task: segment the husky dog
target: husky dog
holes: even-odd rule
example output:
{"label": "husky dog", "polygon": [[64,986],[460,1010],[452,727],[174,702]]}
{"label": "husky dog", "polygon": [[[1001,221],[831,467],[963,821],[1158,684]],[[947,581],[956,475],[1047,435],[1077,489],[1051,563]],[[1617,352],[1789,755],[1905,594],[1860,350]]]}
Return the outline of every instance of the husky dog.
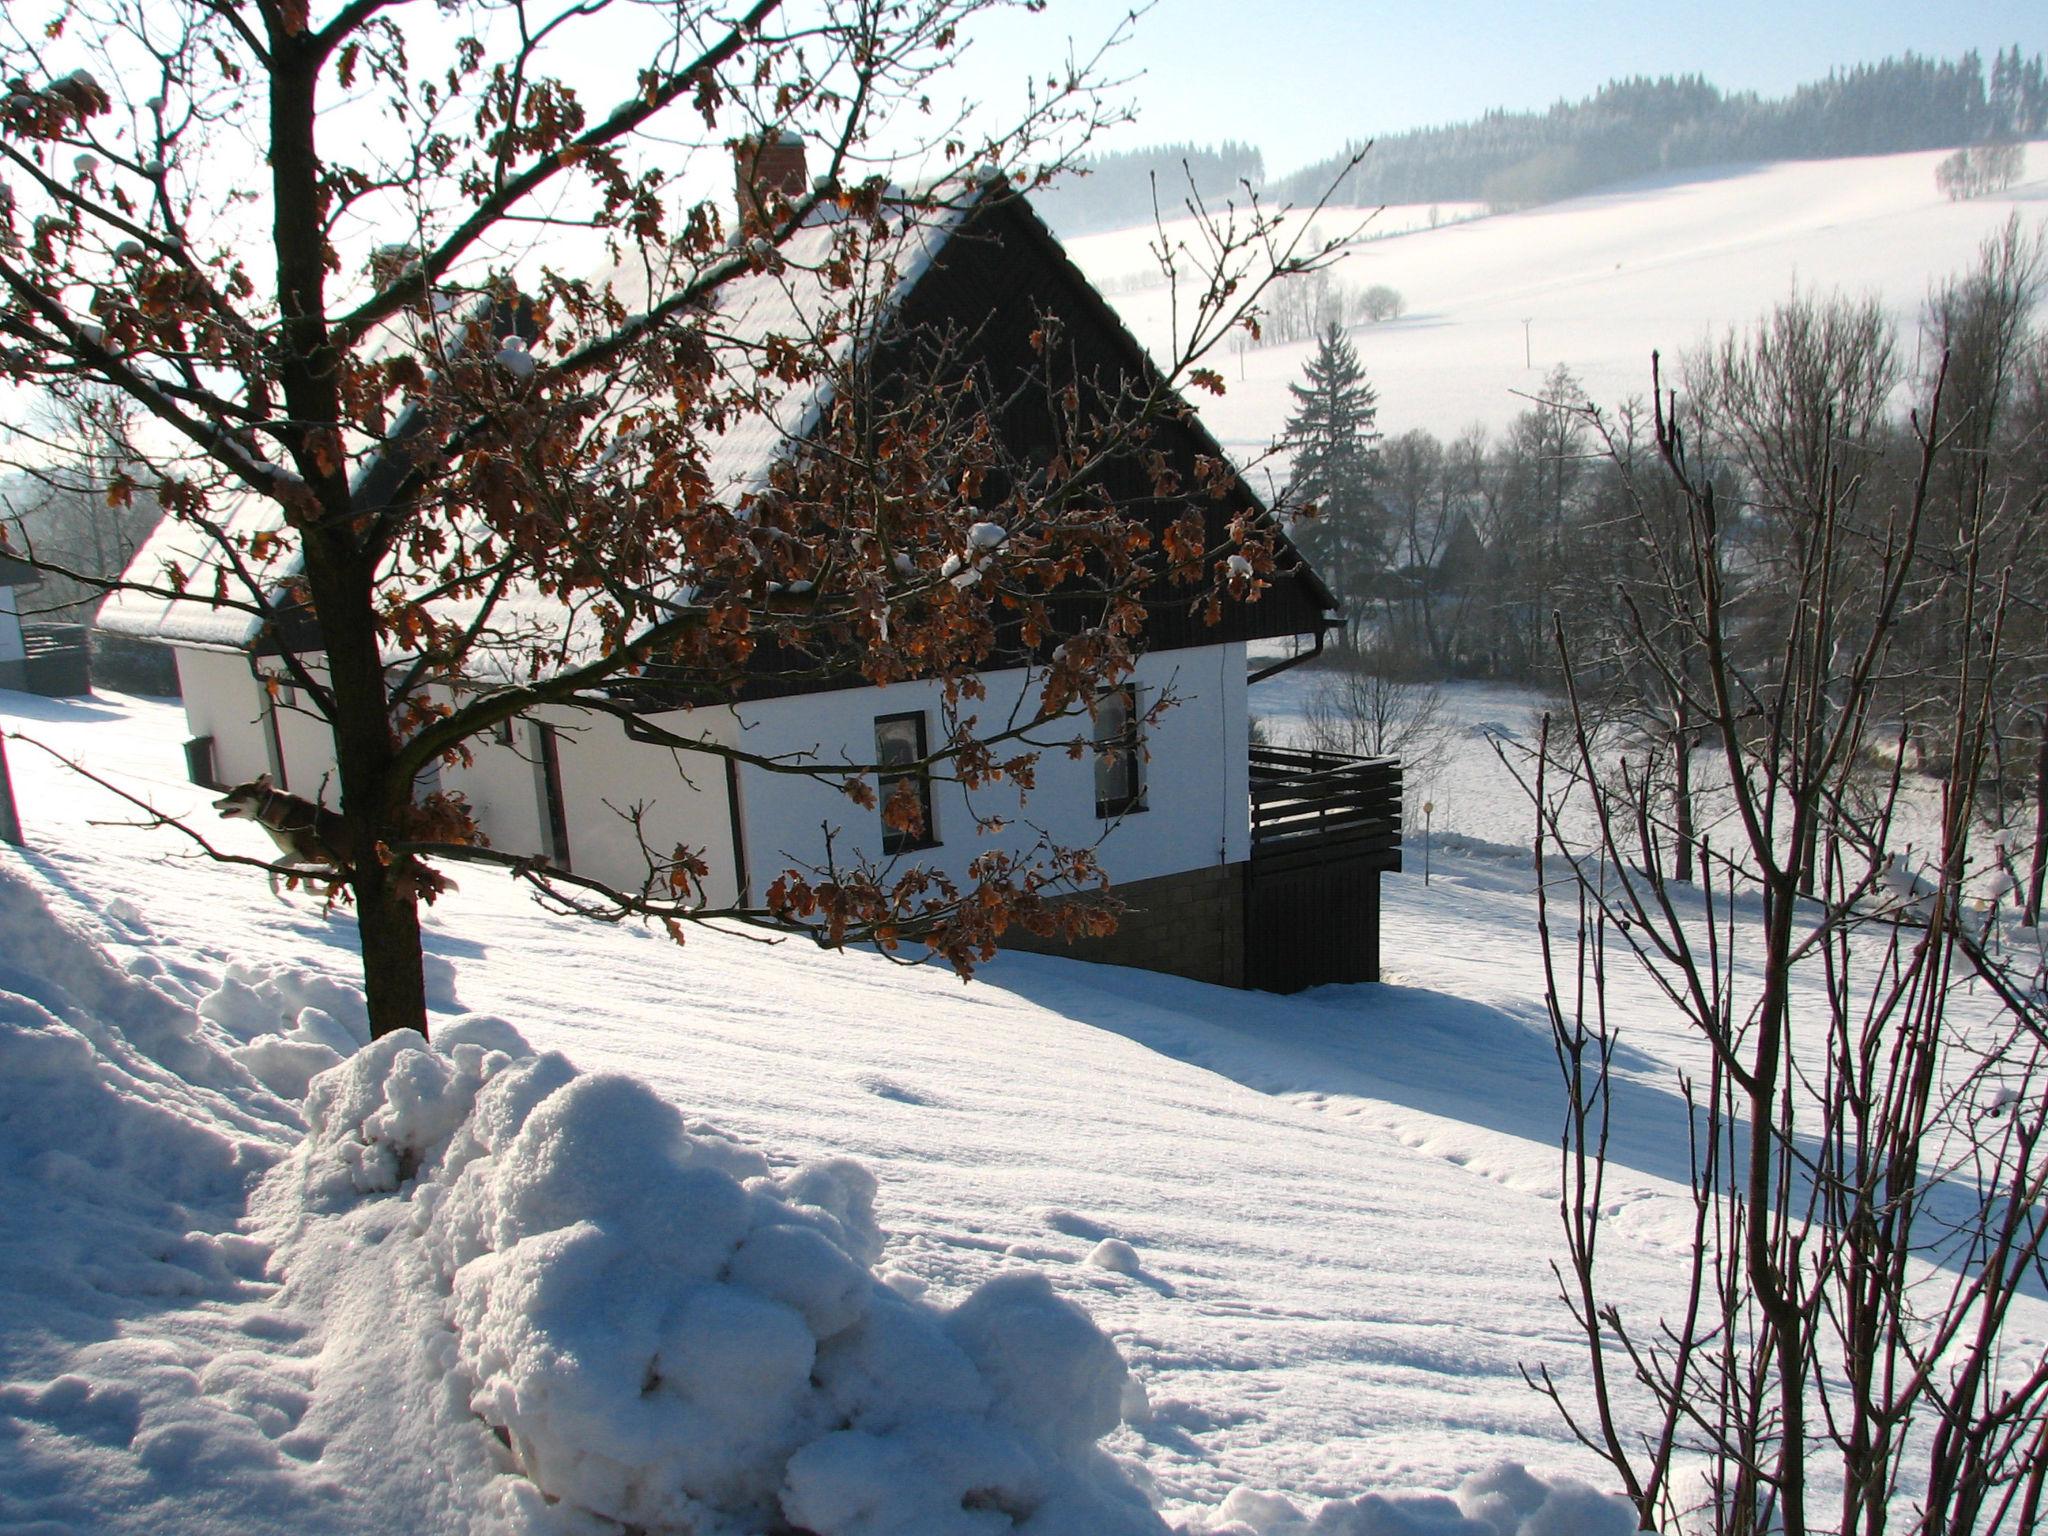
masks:
{"label": "husky dog", "polygon": [[[234,787],[212,805],[225,819],[247,819],[259,825],[280,849],[280,864],[305,867],[340,882],[352,873],[343,818],[338,813],[304,797],[274,788],[267,772],[256,779]],[[451,879],[411,859],[398,873],[400,889],[408,889],[431,904],[440,894],[457,888]],[[272,870],[269,881],[274,895],[278,894],[278,871]]]}
{"label": "husky dog", "polygon": [[[280,849],[280,864],[316,866],[345,877],[352,866],[345,853],[346,835],[341,815],[301,796],[274,788],[267,772],[256,779],[234,787],[212,805],[223,818],[251,820],[261,827]],[[274,870],[269,878],[274,895],[278,890],[278,874]]]}

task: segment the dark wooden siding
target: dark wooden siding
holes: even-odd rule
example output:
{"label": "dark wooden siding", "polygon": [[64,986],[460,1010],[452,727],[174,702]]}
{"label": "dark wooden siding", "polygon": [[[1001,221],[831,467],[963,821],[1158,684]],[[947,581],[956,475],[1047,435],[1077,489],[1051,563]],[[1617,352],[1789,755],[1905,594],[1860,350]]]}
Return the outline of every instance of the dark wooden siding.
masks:
{"label": "dark wooden siding", "polygon": [[1380,968],[1380,874],[1400,868],[1402,766],[1398,761],[1256,746],[1251,749],[1252,850],[1247,883],[1245,955],[1246,986],[1287,993],[1320,984],[1377,981]]}

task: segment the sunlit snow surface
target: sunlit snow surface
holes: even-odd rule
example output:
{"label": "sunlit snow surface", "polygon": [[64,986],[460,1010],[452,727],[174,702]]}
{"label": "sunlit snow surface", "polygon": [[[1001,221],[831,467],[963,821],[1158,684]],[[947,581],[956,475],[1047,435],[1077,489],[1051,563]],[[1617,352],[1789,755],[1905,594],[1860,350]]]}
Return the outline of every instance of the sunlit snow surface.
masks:
{"label": "sunlit snow surface", "polygon": [[[1518,213],[1475,219],[1470,205],[1440,205],[1438,228],[1427,227],[1428,208],[1329,209],[1312,219],[1318,240],[1360,233],[1332,273],[1345,286],[1389,285],[1408,306],[1401,320],[1354,327],[1351,337],[1379,395],[1379,426],[1391,435],[1422,427],[1447,440],[1477,421],[1498,433],[1557,364],[1569,367],[1603,409],[1650,392],[1652,350],[1661,351],[1671,387],[1681,354],[1732,328],[1746,328],[1793,292],[1875,294],[1902,328],[1903,358],[1916,363],[1916,328],[1930,285],[1972,264],[1981,242],[2015,214],[2032,226],[2048,214],[2048,143],[2033,143],[2022,182],[2003,193],[1951,203],[1934,186],[1941,151],[1846,160],[1738,164],[1622,186]],[[1292,406],[1285,386],[1298,381],[1313,344],[1305,341],[1224,354],[1225,396],[1199,402],[1204,422],[1234,454],[1250,459],[1273,440]],[[1139,229],[1076,237],[1067,248],[1156,357],[1171,354],[1176,311],[1147,251],[1157,232]],[[1198,254],[1205,242],[1185,219],[1166,232]],[[1194,291],[1185,283],[1178,314],[1186,325]]]}
{"label": "sunlit snow surface", "polygon": [[[1405,983],[1283,1000],[1038,957],[1004,957],[969,987],[940,970],[704,932],[679,951],[663,937],[560,923],[475,871],[429,917],[430,981],[439,1026],[492,1014],[584,1071],[633,1073],[696,1124],[714,1124],[783,1180],[802,1162],[849,1156],[875,1175],[880,1277],[897,1295],[940,1310],[1016,1270],[1042,1274],[1116,1341],[1135,1381],[1103,1446],[1176,1522],[1221,1527],[1220,1503],[1241,1486],[1287,1494],[1298,1507],[1401,1490],[1449,1491],[1499,1461],[1597,1477],[1518,1377],[1523,1363],[1579,1370],[1545,1266],[1553,1243],[1551,1065],[1532,1000],[1525,883],[1510,857],[1443,865],[1430,889],[1396,878],[1387,949]],[[174,834],[109,824],[135,817],[18,739],[7,745],[30,847],[0,854],[0,981],[6,1044],[0,1420],[0,1519],[48,1530],[437,1530],[508,1513],[498,1442],[464,1404],[490,1369],[465,1356],[419,1203],[375,1194],[332,1215],[293,1172],[303,1078],[361,1031],[350,924],[302,894],[273,901],[259,878],[188,859]],[[0,723],[75,756],[245,852],[263,852],[180,780],[176,707],[131,700],[49,701],[0,694]],[[1648,1151],[1626,1168],[1616,1278],[1645,1295],[1679,1214],[1657,1197],[1673,1168]],[[1254,1530],[1287,1530],[1286,1506],[1241,1495],[1228,1513]],[[1381,1530],[1376,1504],[1343,1529]],[[1645,1059],[1643,1096],[1668,1094]]]}

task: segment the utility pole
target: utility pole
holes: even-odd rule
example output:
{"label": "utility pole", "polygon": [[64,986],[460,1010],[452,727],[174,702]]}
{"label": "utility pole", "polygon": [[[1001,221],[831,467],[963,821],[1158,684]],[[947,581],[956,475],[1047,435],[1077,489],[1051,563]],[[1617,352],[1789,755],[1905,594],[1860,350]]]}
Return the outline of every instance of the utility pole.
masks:
{"label": "utility pole", "polygon": [[1532,317],[1528,317],[1523,320],[1525,331],[1525,370],[1533,368],[1530,328],[1532,324]]}

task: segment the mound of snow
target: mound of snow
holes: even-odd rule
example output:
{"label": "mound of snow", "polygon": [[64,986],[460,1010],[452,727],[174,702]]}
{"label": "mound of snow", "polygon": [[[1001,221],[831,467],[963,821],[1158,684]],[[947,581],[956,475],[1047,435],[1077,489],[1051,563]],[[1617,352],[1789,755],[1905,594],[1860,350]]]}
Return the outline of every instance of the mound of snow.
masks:
{"label": "mound of snow", "polygon": [[1205,1536],[1630,1536],[1639,1528],[1634,1509],[1626,1500],[1599,1492],[1568,1477],[1546,1482],[1517,1463],[1503,1461],[1466,1479],[1451,1496],[1423,1493],[1366,1494],[1326,1502],[1310,1517],[1285,1496],[1243,1488],[1234,1491],[1215,1514],[1189,1528]]}
{"label": "mound of snow", "polygon": [[578,1073],[560,1054],[533,1054],[499,1021],[468,1021],[442,1031],[434,1046],[410,1033],[385,1037],[312,1081],[305,1146],[276,1175],[311,1212],[337,1212],[362,1199],[401,1190],[412,1205],[414,1233],[444,1287],[453,1361],[474,1412],[498,1430],[516,1468],[543,1497],[506,1482],[485,1497],[498,1528],[714,1532],[799,1528],[825,1536],[969,1536],[1011,1530],[1091,1536],[1165,1532],[1146,1496],[1096,1443],[1117,1426],[1130,1377],[1113,1343],[1035,1270],[999,1274],[947,1311],[874,1274],[883,1241],[874,1219],[875,1180],[857,1163],[830,1159],[778,1174],[763,1155],[685,1117],[634,1077]]}

